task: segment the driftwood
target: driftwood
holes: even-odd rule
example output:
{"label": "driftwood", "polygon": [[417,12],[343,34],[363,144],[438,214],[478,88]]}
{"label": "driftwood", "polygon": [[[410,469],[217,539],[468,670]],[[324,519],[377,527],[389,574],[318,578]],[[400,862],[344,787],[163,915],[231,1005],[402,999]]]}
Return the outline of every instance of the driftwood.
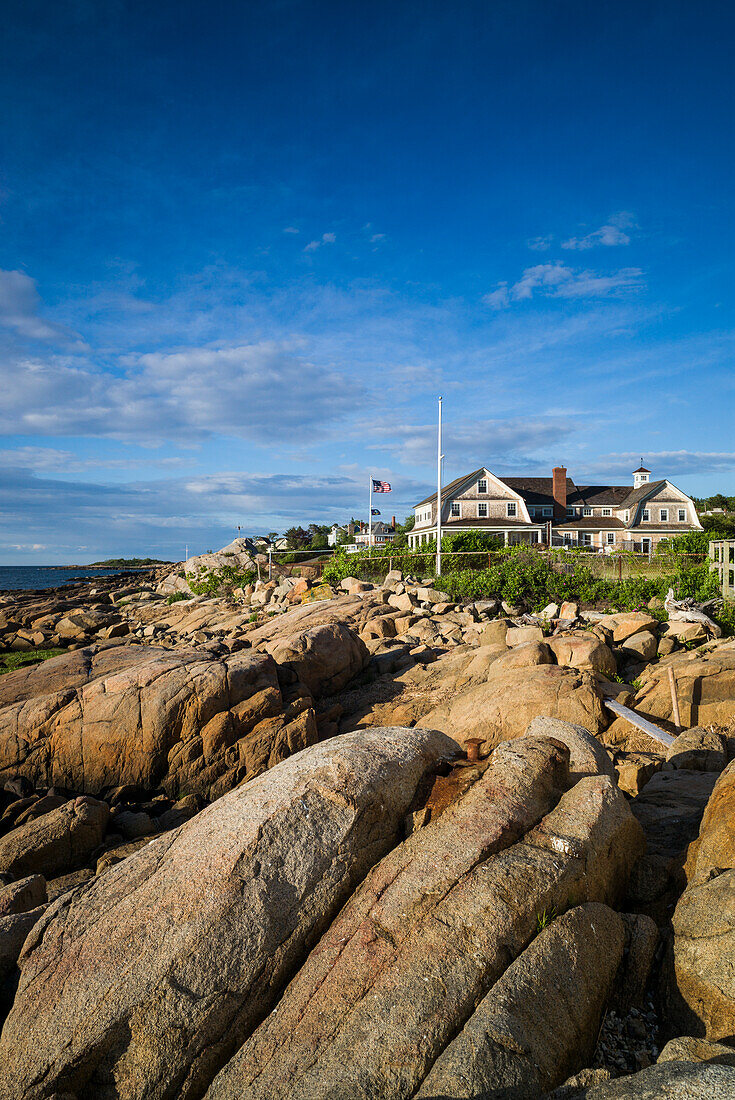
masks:
{"label": "driftwood", "polygon": [[669,588],[664,605],[670,621],[701,623],[712,637],[721,638],[722,631],[718,624],[709,617],[693,599],[687,598],[680,600],[674,600],[673,588]]}
{"label": "driftwood", "polygon": [[638,715],[635,711],[612,699],[604,699],[603,702],[606,707],[618,716],[625,719],[635,727],[668,748],[674,743],[675,737],[662,730],[648,719]]}

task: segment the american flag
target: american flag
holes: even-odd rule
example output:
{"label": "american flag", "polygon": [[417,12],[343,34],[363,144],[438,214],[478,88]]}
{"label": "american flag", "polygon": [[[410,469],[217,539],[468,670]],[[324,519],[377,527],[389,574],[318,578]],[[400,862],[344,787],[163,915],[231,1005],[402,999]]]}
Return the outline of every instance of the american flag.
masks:
{"label": "american flag", "polygon": [[371,508],[371,514],[374,516],[378,516],[381,514],[379,509],[375,508]]}
{"label": "american flag", "polygon": [[386,493],[391,492],[391,485],[384,481],[380,481],[372,478],[372,486],[373,492],[378,493]]}

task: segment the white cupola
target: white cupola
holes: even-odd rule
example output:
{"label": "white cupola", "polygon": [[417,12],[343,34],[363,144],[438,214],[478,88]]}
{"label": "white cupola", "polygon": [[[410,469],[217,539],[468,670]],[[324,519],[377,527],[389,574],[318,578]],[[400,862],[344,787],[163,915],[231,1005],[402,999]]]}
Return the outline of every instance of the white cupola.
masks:
{"label": "white cupola", "polygon": [[650,471],[642,465],[633,473],[634,483],[634,487],[636,489],[649,482],[650,478]]}

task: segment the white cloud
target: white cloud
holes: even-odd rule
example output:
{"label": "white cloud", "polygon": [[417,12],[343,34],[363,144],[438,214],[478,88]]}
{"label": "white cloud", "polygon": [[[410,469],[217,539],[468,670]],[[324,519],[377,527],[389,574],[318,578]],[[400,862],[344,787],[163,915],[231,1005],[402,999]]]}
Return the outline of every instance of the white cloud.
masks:
{"label": "white cloud", "polygon": [[613,216],[608,223],[582,237],[573,237],[563,242],[561,246],[563,249],[583,251],[599,246],[623,246],[629,244],[631,237],[624,231],[634,225],[633,216],[626,212],[622,212]]}
{"label": "white cloud", "polygon": [[324,244],[333,244],[336,240],[336,234],[332,232],[326,232],[322,234],[321,238],[310,241],[304,248],[304,252],[314,252]]}
{"label": "white cloud", "polygon": [[3,401],[0,407],[0,432],[53,435],[88,435],[126,440],[195,442],[219,433],[271,444],[301,430],[318,436],[328,424],[350,413],[365,393],[361,384],[331,368],[320,366],[297,354],[293,344],[263,341],[257,344],[215,348],[191,347],[172,352],[155,352],[124,357],[122,375],[100,370],[89,363],[56,357],[47,361],[29,360],[0,362]]}
{"label": "white cloud", "polygon": [[[699,475],[732,472],[735,468],[735,452],[713,452],[691,451],[682,449],[677,451],[644,452],[644,465],[651,470],[651,479],[671,478],[681,475]],[[593,473],[604,473],[610,475],[628,474],[639,466],[641,461],[640,452],[601,454],[593,465],[586,464],[586,469]]]}
{"label": "white cloud", "polygon": [[4,327],[27,339],[45,341],[53,340],[67,342],[72,338],[72,334],[65,327],[48,321],[40,316],[41,302],[34,280],[19,270],[0,270],[0,327]]}
{"label": "white cloud", "polygon": [[538,251],[545,251],[549,249],[554,239],[552,235],[545,236],[540,236],[527,241],[527,245],[531,250]]}
{"label": "white cloud", "polygon": [[[500,474],[519,468],[524,473],[548,466],[546,459],[529,457],[529,453],[557,446],[577,429],[573,419],[568,417],[516,417],[503,419],[475,419],[444,424],[443,449],[457,476],[481,465],[489,466]],[[436,425],[401,423],[384,421],[370,429],[373,437],[381,442],[372,444],[373,449],[384,449],[395,455],[402,463],[421,465],[436,459]]]}
{"label": "white cloud", "polygon": [[299,234],[300,230],[293,226],[288,226],[283,229],[283,233],[293,235]]}
{"label": "white cloud", "polygon": [[638,268],[625,268],[608,275],[601,275],[588,270],[577,271],[558,261],[533,266],[525,269],[520,279],[511,286],[505,281],[498,283],[495,289],[484,296],[482,301],[495,310],[505,308],[514,301],[528,300],[539,294],[543,296],[568,298],[601,297],[620,292],[638,290],[642,285],[643,272]]}

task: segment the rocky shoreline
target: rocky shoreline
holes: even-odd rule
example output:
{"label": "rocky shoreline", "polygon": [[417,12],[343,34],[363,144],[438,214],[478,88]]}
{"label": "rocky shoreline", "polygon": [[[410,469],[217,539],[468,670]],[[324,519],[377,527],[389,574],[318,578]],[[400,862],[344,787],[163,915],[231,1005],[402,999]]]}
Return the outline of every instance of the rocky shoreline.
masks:
{"label": "rocky shoreline", "polygon": [[[338,589],[281,571],[269,582],[264,562],[242,560],[235,544],[207,561],[0,597],[0,647],[28,662],[0,678],[0,1008],[6,1017],[0,1041],[0,1098],[143,1097],[560,1097],[729,1096],[735,1092],[735,641],[657,607],[622,613],[551,605],[538,616],[492,599],[458,604],[423,580],[391,573],[380,586],[349,578]],[[217,595],[193,595],[188,581],[229,566],[253,577]],[[612,698],[676,737],[668,750],[607,708]],[[34,651],[64,650],[35,664]],[[680,727],[676,727],[670,673],[674,680]]]}

